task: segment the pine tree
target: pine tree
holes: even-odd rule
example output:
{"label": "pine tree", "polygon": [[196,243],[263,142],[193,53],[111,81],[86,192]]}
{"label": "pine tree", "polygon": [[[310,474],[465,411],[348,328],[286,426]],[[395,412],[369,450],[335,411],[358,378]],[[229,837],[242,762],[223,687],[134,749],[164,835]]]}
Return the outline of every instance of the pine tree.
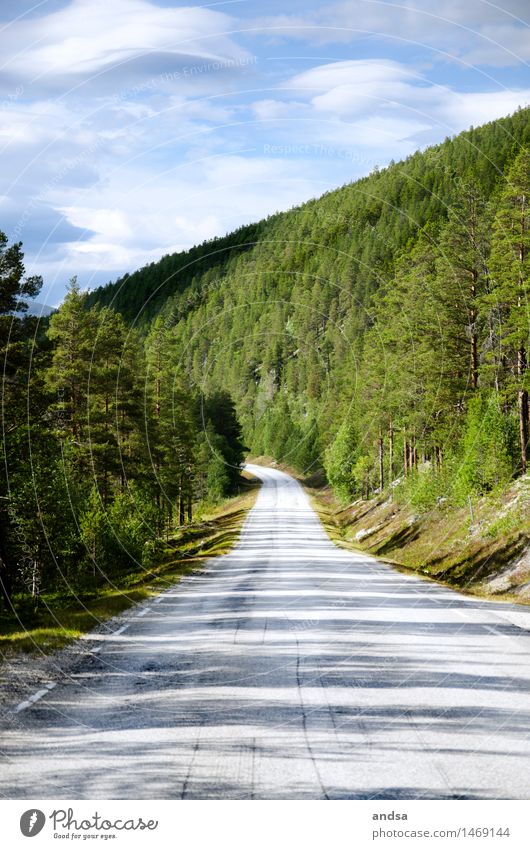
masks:
{"label": "pine tree", "polygon": [[2,387],[1,410],[2,442],[2,472],[0,478],[0,593],[7,605],[11,605],[11,597],[17,574],[17,562],[23,554],[16,532],[17,518],[13,508],[13,496],[10,479],[13,464],[24,469],[26,475],[32,474],[28,455],[27,420],[29,379],[32,350],[31,337],[35,329],[34,322],[23,317],[28,308],[25,298],[37,296],[42,284],[41,277],[26,277],[21,243],[9,246],[7,236],[0,231],[0,354],[2,362]]}
{"label": "pine tree", "polygon": [[47,374],[48,387],[55,392],[57,399],[55,405],[63,434],[68,435],[70,441],[80,447],[86,447],[88,404],[90,377],[93,360],[94,344],[98,333],[97,310],[87,310],[86,295],[82,293],[75,277],[70,282],[66,296],[59,310],[51,316],[47,337],[54,343],[52,362]]}
{"label": "pine tree", "polygon": [[435,307],[440,323],[445,326],[447,342],[444,355],[451,360],[449,367],[454,380],[454,395],[462,397],[468,388],[477,390],[479,374],[479,332],[478,321],[480,300],[486,292],[490,224],[486,200],[481,189],[475,182],[467,180],[458,184],[458,198],[449,211],[448,222],[441,234],[439,242],[439,256],[436,262],[436,284],[434,294]]}
{"label": "pine tree", "polygon": [[524,148],[515,159],[506,176],[506,181],[499,198],[493,229],[491,258],[492,288],[489,300],[499,309],[501,324],[499,339],[501,354],[509,363],[509,369],[506,389],[509,395],[516,393],[519,419],[520,469],[523,474],[527,468],[529,457],[528,353],[530,320],[529,306],[530,282],[530,151]]}

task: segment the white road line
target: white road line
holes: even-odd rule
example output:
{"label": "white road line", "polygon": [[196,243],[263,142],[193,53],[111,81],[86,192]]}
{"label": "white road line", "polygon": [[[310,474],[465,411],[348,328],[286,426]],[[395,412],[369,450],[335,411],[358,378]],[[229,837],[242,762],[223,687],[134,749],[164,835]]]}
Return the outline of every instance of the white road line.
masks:
{"label": "white road line", "polygon": [[44,688],[38,691],[27,699],[21,703],[15,708],[14,712],[17,713],[21,711],[26,709],[39,700],[44,696],[52,689],[56,686],[56,682],[51,682],[43,686]]}
{"label": "white road line", "polygon": [[162,596],[158,596],[154,601],[155,605],[156,604],[160,603],[163,599],[163,597]]}
{"label": "white road line", "polygon": [[102,648],[102,645],[100,645],[98,646],[92,650],[92,654],[96,654],[100,652]]}
{"label": "white road line", "polygon": [[112,633],[112,636],[117,636],[121,634],[129,627],[129,623],[128,623],[124,625],[115,632]]}
{"label": "white road line", "polygon": [[138,614],[137,613],[138,617],[142,617],[148,613],[149,611],[150,613],[151,608],[147,607],[145,608],[143,608]]}
{"label": "white road line", "polygon": [[42,689],[30,697],[29,696],[28,702],[29,700],[32,704],[33,703],[37,701],[45,695],[48,693],[47,689]]}

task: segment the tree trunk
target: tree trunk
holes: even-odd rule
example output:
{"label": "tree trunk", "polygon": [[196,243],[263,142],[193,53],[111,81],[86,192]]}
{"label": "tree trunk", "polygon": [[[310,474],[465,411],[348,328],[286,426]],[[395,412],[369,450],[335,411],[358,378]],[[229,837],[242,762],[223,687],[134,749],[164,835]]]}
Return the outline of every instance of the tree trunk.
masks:
{"label": "tree trunk", "polygon": [[6,609],[11,610],[12,580],[6,549],[3,516],[0,516],[0,597],[4,600]]}
{"label": "tree trunk", "polygon": [[[519,379],[518,402],[522,475],[527,472],[528,458],[529,420],[529,409],[528,392],[523,386],[523,382],[527,366],[527,357],[525,348],[522,344],[517,353],[517,374]],[[521,242],[519,248],[519,261],[522,268],[525,261],[526,253],[523,237],[525,233],[525,223],[526,197],[523,193],[522,201],[521,216]],[[519,279],[519,292],[524,291],[524,280],[521,276]],[[518,295],[518,305],[520,309],[523,306],[524,300],[521,294]]]}
{"label": "tree trunk", "polygon": [[[529,404],[528,391],[520,386],[518,394],[519,430],[520,437],[521,467],[522,474],[526,474],[529,456]],[[522,381],[526,368],[526,352],[524,348],[520,348],[518,352],[517,366],[518,378]]]}
{"label": "tree trunk", "polygon": [[384,446],[382,433],[378,440],[378,450],[379,472],[379,483],[381,492],[383,491],[384,485]]}
{"label": "tree trunk", "polygon": [[478,386],[478,346],[476,328],[477,313],[474,304],[477,294],[478,274],[477,270],[473,268],[472,275],[471,292],[472,304],[470,316],[471,328],[470,358],[471,384],[474,391]]}
{"label": "tree trunk", "polygon": [[179,504],[179,525],[181,526],[185,524],[185,504],[184,483],[184,479],[182,475],[180,479]]}
{"label": "tree trunk", "polygon": [[394,447],[394,433],[393,429],[392,424],[390,424],[389,431],[389,478],[391,483],[394,479],[393,459]]}

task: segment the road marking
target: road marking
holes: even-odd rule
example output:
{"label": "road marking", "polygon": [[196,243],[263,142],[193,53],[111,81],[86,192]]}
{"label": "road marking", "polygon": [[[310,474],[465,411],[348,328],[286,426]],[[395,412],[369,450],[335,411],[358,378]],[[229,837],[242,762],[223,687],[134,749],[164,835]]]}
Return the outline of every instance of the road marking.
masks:
{"label": "road marking", "polygon": [[102,645],[100,645],[98,646],[92,650],[92,654],[96,654],[100,652],[102,648]]}
{"label": "road marking", "polygon": [[51,682],[43,686],[45,687],[38,691],[27,699],[21,703],[15,708],[14,712],[17,713],[21,711],[26,709],[39,700],[44,696],[52,689],[56,686],[56,682]]}
{"label": "road marking", "polygon": [[163,596],[161,595],[155,599],[154,602],[155,604],[159,603],[163,600]]}
{"label": "road marking", "polygon": [[115,632],[113,632],[112,636],[117,636],[121,634],[125,631],[125,629],[129,627],[129,623],[128,623],[124,625]]}
{"label": "road marking", "polygon": [[148,613],[149,611],[150,613],[151,608],[147,607],[143,609],[138,613],[138,617],[142,617]]}

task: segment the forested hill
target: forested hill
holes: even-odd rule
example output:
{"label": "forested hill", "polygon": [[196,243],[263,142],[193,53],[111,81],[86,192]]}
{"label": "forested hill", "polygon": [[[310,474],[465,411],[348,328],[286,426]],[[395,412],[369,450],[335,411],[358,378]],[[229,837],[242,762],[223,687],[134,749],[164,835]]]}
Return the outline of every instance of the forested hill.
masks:
{"label": "forested hill", "polygon": [[[514,115],[471,130],[360,180],[333,191],[300,207],[241,228],[223,237],[212,239],[187,251],[169,255],[90,293],[87,303],[111,306],[129,320],[145,325],[158,313],[166,300],[175,296],[179,311],[194,309],[205,287],[216,288],[221,280],[244,267],[255,267],[257,272],[267,269],[269,261],[280,262],[282,271],[312,272],[323,247],[337,252],[340,281],[364,301],[365,294],[378,286],[378,272],[382,264],[391,262],[397,251],[409,243],[426,223],[443,219],[457,194],[456,177],[472,177],[479,182],[485,194],[489,196],[519,146],[530,143],[529,109],[522,109]],[[297,243],[297,250],[286,247],[287,242]],[[182,296],[190,288],[189,302]],[[237,262],[243,253],[243,262]]]}
{"label": "forested hill", "polygon": [[530,113],[527,109],[425,151],[295,209],[150,266],[87,296],[74,280],[63,303],[40,334],[24,303],[41,289],[41,278],[24,278],[23,252],[0,232],[0,345],[3,361],[5,475],[0,482],[0,594],[8,611],[43,592],[102,587],[109,579],[132,579],[158,564],[174,534],[213,503],[237,492],[245,450],[276,457],[302,470],[323,466],[337,495],[348,501],[392,487],[395,502],[403,498],[417,511],[435,504],[456,505],[501,490],[528,470],[529,446],[528,370],[530,251]]}
{"label": "forested hill", "polygon": [[[150,334],[169,333],[183,372],[207,393],[221,387],[234,396],[247,443],[254,452],[271,454],[302,468],[323,462],[334,485],[346,498],[384,484],[404,471],[415,476],[420,468],[429,470],[429,491],[438,495],[454,484],[460,493],[490,489],[526,469],[528,420],[526,358],[527,318],[525,301],[528,271],[525,197],[530,193],[527,147],[530,143],[530,109],[522,109],[512,116],[472,130],[249,229],[236,232],[230,252],[230,237],[225,237],[221,254],[216,241],[193,252],[168,258],[92,295],[92,300],[124,307],[127,316],[142,317],[141,300],[156,287],[158,306],[166,298]],[[488,435],[479,423],[489,415]]]}
{"label": "forested hill", "polygon": [[221,275],[231,258],[254,245],[264,232],[267,222],[263,221],[258,223],[240,227],[229,235],[212,239],[183,252],[166,255],[160,260],[152,263],[131,274],[126,274],[115,282],[99,288],[88,294],[87,303],[89,307],[96,304],[109,306],[118,311],[129,321],[138,321],[144,325],[158,313],[169,294],[182,293],[194,280],[215,267]]}

